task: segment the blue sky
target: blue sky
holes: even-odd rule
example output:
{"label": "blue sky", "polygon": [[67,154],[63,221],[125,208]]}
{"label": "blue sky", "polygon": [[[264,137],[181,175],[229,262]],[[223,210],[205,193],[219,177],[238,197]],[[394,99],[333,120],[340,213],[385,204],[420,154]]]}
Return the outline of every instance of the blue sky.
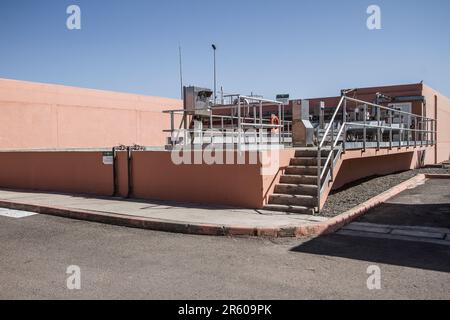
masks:
{"label": "blue sky", "polygon": [[[211,43],[217,43],[218,83],[226,92],[253,93],[272,98],[278,93],[290,93],[294,98],[337,95],[341,88],[389,84],[414,83],[422,80],[450,97],[450,0],[370,0],[307,0],[235,0],[167,0],[161,1],[141,0],[0,0],[0,77],[179,98],[178,44],[182,45],[185,83],[213,88],[213,68]],[[66,26],[66,8],[73,3],[81,7],[82,30],[68,30]],[[382,30],[371,30],[366,27],[367,7],[372,4],[380,5],[382,15]]]}

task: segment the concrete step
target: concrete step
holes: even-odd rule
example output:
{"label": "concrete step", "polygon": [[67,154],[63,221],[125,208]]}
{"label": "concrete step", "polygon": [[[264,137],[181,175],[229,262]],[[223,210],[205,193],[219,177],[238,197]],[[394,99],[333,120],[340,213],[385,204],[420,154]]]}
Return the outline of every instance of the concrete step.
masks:
{"label": "concrete step", "polygon": [[[295,157],[317,157],[318,151],[313,149],[308,149],[310,150],[296,150],[295,153]],[[330,150],[321,150],[321,154],[322,156],[326,156],[329,154]]]}
{"label": "concrete step", "polygon": [[317,175],[289,175],[285,174],[287,175],[282,175],[280,178],[280,183],[287,184],[295,184],[312,185],[317,186]]}
{"label": "concrete step", "polygon": [[[291,159],[290,164],[292,166],[317,166],[317,158],[315,157],[297,157]],[[321,161],[322,165],[324,165],[326,161],[326,158],[322,158]]]}
{"label": "concrete step", "polygon": [[313,196],[307,195],[296,195],[278,194],[274,194],[269,197],[269,204],[291,205],[296,206],[300,206],[305,207],[312,208],[317,205],[317,198]]}
{"label": "concrete step", "polygon": [[317,186],[315,185],[299,184],[277,184],[274,191],[277,194],[287,194],[302,195],[306,195],[317,196]]}
{"label": "concrete step", "polygon": [[290,166],[285,169],[285,173],[291,175],[317,175],[318,168],[316,167],[318,166]]}
{"label": "concrete step", "polygon": [[309,215],[314,214],[314,209],[306,207],[300,206],[283,205],[273,204],[269,204],[265,206],[264,205],[264,210],[273,211],[285,212],[301,214],[307,214]]}

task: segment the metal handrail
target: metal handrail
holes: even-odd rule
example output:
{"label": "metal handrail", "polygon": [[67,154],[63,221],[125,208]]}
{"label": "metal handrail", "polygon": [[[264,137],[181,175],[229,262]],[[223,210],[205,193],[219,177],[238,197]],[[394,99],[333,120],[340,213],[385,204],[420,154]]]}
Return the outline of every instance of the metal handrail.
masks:
{"label": "metal handrail", "polygon": [[[331,161],[331,167],[334,167],[333,160],[334,152],[335,148],[335,144],[333,140],[333,135],[332,138],[332,147],[326,161],[325,165],[323,167],[323,171],[321,168],[322,157],[321,156],[322,148],[324,144],[328,137],[330,130],[333,134],[334,122],[336,117],[345,100],[345,95],[342,96],[334,113],[326,130],[322,139],[318,145],[317,156],[317,200],[318,206],[317,204],[318,211],[320,210],[321,198],[321,181],[329,162]],[[336,140],[339,141],[339,139]]]}
{"label": "metal handrail", "polygon": [[[436,120],[404,111],[353,98],[347,97],[344,92],[337,106],[321,140],[318,144],[317,153],[317,207],[320,211],[322,187],[322,180],[327,172],[329,166],[332,180],[335,173],[333,171],[335,163],[334,162],[335,152],[341,137],[344,133],[343,150],[345,152],[345,143],[347,131],[349,126],[360,126],[364,128],[364,150],[365,144],[366,128],[378,128],[377,139],[377,147],[380,148],[380,140],[382,140],[381,129],[390,130],[390,147],[392,144],[392,131],[408,132],[407,136],[408,148],[411,143],[409,133],[414,131],[414,144],[417,145],[417,132],[426,135],[430,135],[431,139],[425,141],[427,145],[430,141],[432,145],[436,143],[435,137],[436,133]],[[364,123],[346,122],[347,110],[347,101],[351,101],[363,104],[365,112],[368,106],[377,108],[377,125],[370,124],[366,123],[366,116],[364,113]],[[406,127],[393,127],[392,118],[393,113],[400,114],[400,118],[407,117],[409,122],[411,118],[420,119],[420,130],[416,125],[414,128]],[[334,129],[336,118],[342,107],[343,109],[343,116],[342,125],[337,135],[334,135]],[[322,152],[325,142],[328,141],[331,132],[331,144],[329,153],[323,166],[322,164]],[[389,112],[389,126],[380,125],[380,110],[385,110]],[[420,141],[423,146],[423,137]],[[425,124],[426,129],[422,129]],[[430,123],[431,129],[428,129]]]}
{"label": "metal handrail", "polygon": [[[289,136],[290,131],[292,128],[292,121],[285,121],[284,103],[276,101],[253,96],[235,95],[225,95],[224,97],[236,97],[238,102],[227,105],[215,105],[208,108],[210,121],[210,125],[208,130],[214,130],[214,119],[221,119],[220,129],[223,131],[225,129],[224,120],[231,120],[231,127],[238,132],[238,148],[241,149],[241,135],[243,127],[250,127],[262,129],[279,129],[277,132],[278,139],[280,144],[285,143],[285,138]],[[196,110],[188,110],[182,109],[180,110],[166,110],[162,113],[170,113],[171,122],[171,126],[170,130],[162,130],[165,132],[170,132],[172,137],[177,130],[178,133],[175,141],[178,141],[180,132],[187,131],[185,127],[183,130],[175,128],[174,114],[182,114],[184,120],[186,115],[194,114]],[[263,107],[267,107],[267,103],[278,105],[278,114],[279,124],[272,124],[269,119],[263,119]],[[227,109],[232,111],[231,115],[215,115],[212,113],[216,110],[223,110]],[[253,108],[253,118],[246,116],[245,108]],[[259,111],[259,118],[258,120],[256,111],[258,107]],[[242,114],[242,108],[244,108],[244,114]],[[188,140],[184,139],[185,143]]]}
{"label": "metal handrail", "polygon": [[415,114],[400,110],[399,110],[392,108],[365,101],[362,100],[349,97],[345,97],[346,100],[355,102],[363,104],[370,106],[379,108],[385,110],[391,111],[411,116],[420,118],[424,120],[434,121],[436,119],[433,119],[425,117]]}
{"label": "metal handrail", "polygon": [[324,142],[325,142],[326,138],[327,137],[330,130],[337,114],[341,106],[341,105],[345,98],[345,96],[342,96],[338,105],[330,121],[330,124],[326,130],[322,139],[319,145],[319,149],[322,147]]}

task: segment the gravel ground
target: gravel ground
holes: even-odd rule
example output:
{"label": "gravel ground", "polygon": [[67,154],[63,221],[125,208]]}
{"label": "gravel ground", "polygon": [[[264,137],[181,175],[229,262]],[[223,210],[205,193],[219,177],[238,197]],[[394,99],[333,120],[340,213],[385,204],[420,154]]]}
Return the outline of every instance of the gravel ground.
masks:
{"label": "gravel ground", "polygon": [[419,169],[396,173],[384,176],[380,176],[372,177],[355,182],[337,190],[330,194],[324,207],[320,213],[320,216],[333,217],[342,213],[395,186],[411,178],[420,173],[443,173],[450,174],[450,169],[434,168],[422,168],[424,169]]}

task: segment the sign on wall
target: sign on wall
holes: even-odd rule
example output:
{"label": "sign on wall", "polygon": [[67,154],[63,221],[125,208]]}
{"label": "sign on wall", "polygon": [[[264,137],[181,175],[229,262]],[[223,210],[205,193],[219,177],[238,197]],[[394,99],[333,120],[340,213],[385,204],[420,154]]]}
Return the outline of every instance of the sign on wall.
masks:
{"label": "sign on wall", "polygon": [[114,159],[113,152],[109,151],[107,152],[103,152],[103,164],[108,165],[113,165],[114,161]]}

